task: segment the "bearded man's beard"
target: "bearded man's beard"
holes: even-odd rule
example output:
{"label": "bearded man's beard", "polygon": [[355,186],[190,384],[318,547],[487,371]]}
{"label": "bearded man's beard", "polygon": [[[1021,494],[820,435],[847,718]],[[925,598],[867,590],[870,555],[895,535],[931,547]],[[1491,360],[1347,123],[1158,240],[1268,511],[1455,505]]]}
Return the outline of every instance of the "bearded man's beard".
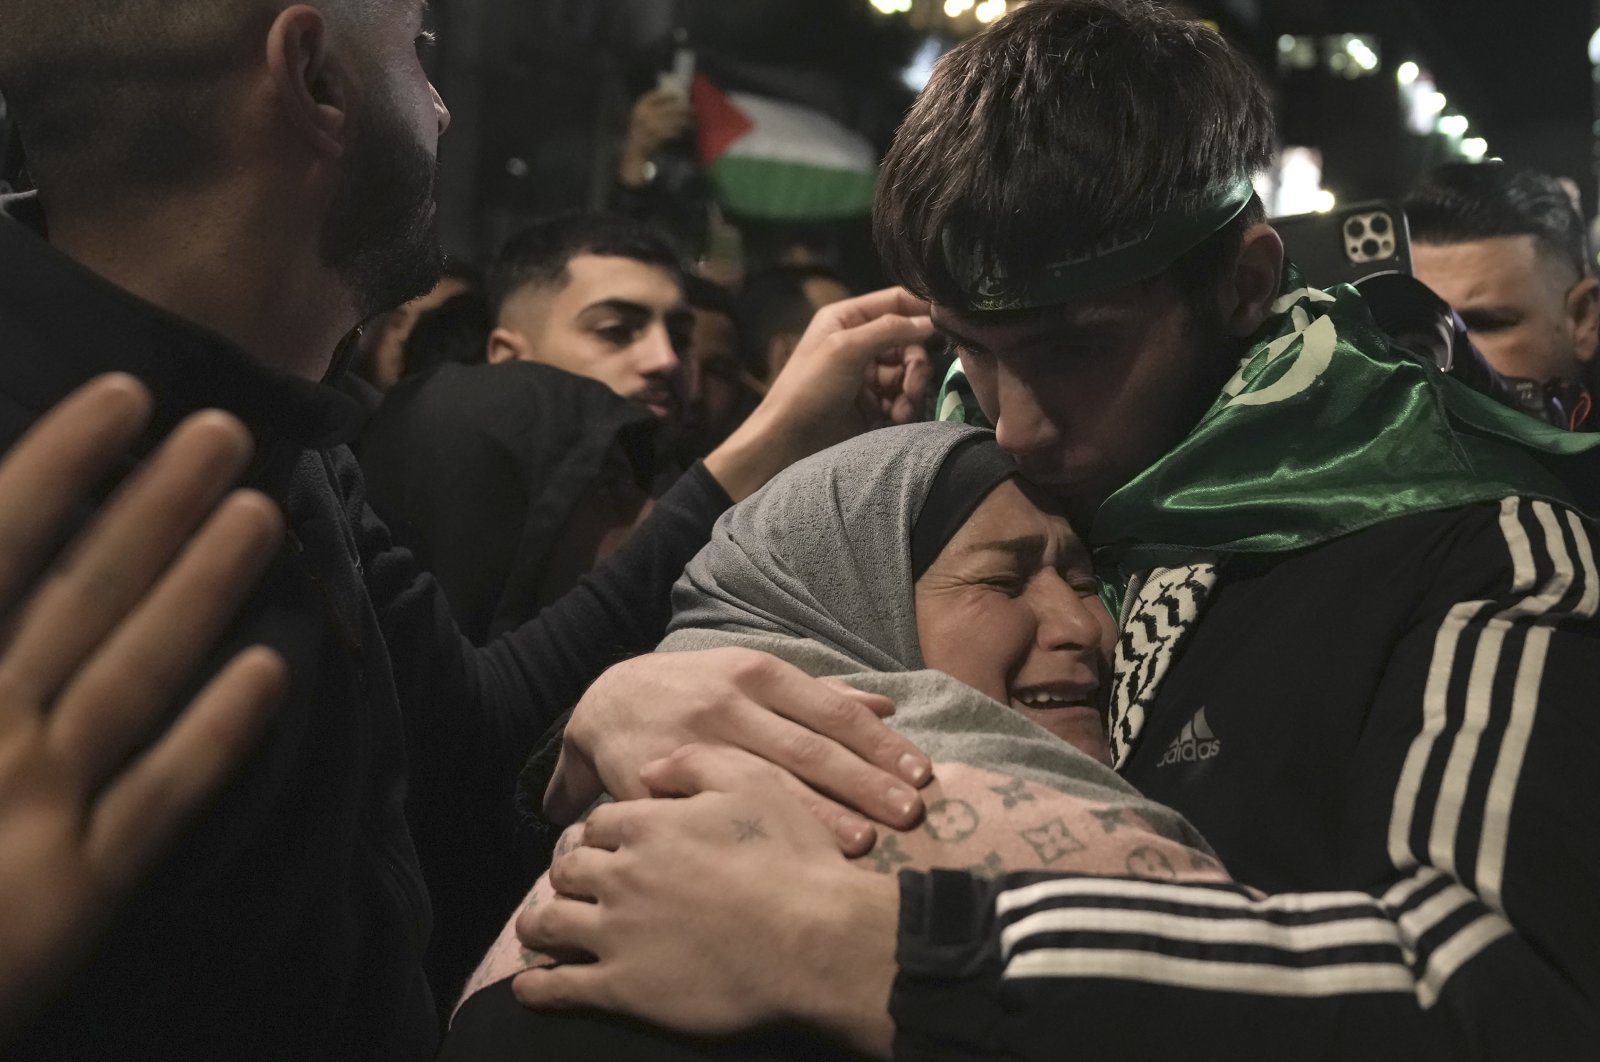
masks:
{"label": "bearded man's beard", "polygon": [[361,319],[398,306],[432,289],[442,274],[444,260],[437,229],[436,209],[437,163],[402,120],[396,109],[385,103],[374,108],[354,140],[343,178],[333,198],[320,245],[321,260],[351,289]]}

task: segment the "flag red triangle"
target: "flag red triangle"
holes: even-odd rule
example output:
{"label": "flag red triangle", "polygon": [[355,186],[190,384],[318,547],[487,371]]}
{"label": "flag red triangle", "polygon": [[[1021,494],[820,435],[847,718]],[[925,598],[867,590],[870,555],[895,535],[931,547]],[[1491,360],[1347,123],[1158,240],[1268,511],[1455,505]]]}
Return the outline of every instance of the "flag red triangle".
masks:
{"label": "flag red triangle", "polygon": [[695,117],[697,146],[702,163],[709,166],[755,127],[753,123],[704,73],[697,73],[692,83],[691,102]]}

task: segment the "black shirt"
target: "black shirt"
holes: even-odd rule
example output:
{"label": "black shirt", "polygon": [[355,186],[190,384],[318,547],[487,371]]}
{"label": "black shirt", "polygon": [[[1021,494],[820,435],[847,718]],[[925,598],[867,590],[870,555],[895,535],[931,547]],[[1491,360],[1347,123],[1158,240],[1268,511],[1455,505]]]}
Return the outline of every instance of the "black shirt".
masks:
{"label": "black shirt", "polygon": [[[701,465],[684,477],[620,554],[539,618],[481,650],[459,636],[440,591],[365,505],[361,473],[342,441],[356,412],[335,390],[270,371],[219,337],[136,299],[72,263],[20,223],[0,218],[0,442],[7,449],[40,414],[95,374],[119,369],[143,379],[157,398],[151,444],[191,411],[215,406],[236,413],[254,432],[259,451],[247,479],[284,505],[289,529],[284,547],[208,670],[246,644],[268,643],[288,658],[293,680],[276,723],[244,771],[131,901],[63,996],[17,1043],[8,1058],[231,1059],[424,1059],[434,1051],[438,1030],[420,962],[428,931],[429,905],[418,862],[438,874],[471,860],[450,830],[409,830],[407,808],[429,807],[436,823],[471,820],[484,793],[509,801],[525,752],[610,661],[654,644],[669,616],[668,592],[729,500]],[[33,204],[12,200],[6,209],[26,216]]]}
{"label": "black shirt", "polygon": [[571,585],[567,531],[592,532],[607,510],[636,512],[654,475],[654,418],[648,411],[620,397],[601,384],[546,365],[522,362],[472,365],[445,364],[421,376],[404,379],[388,393],[362,433],[357,450],[374,509],[440,583],[465,635],[480,642],[519,626]]}

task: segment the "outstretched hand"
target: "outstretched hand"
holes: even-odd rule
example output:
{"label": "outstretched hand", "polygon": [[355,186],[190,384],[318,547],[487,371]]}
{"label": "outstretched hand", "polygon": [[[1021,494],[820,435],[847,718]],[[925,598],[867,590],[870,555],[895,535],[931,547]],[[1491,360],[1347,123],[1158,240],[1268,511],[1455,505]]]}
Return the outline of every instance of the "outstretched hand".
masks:
{"label": "outstretched hand", "polygon": [[281,543],[282,516],[265,495],[229,489],[248,463],[252,443],[243,425],[225,413],[203,412],[187,419],[149,461],[131,476],[86,530],[57,552],[75,511],[141,433],[153,404],[145,387],[127,376],[109,376],[85,385],[39,422],[0,463],[0,901],[0,1044],[58,987],[115,913],[119,901],[209,797],[220,788],[265,727],[287,679],[279,655],[260,646],[240,653],[169,722],[171,703],[192,678]]}

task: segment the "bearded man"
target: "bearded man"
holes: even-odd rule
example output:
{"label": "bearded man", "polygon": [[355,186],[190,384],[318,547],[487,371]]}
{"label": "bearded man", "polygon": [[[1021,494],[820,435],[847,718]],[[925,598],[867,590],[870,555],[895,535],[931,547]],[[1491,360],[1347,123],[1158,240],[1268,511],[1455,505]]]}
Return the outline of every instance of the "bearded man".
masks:
{"label": "bearded man", "polygon": [[[0,235],[0,445],[8,449],[41,413],[91,377],[115,369],[140,379],[156,400],[148,447],[194,409],[221,408],[243,420],[257,442],[246,480],[286,510],[282,547],[205,678],[244,645],[268,645],[286,659],[291,677],[279,722],[221,800],[130,903],[63,995],[8,1049],[7,1057],[426,1059],[438,1036],[422,960],[430,923],[429,894],[474,887],[449,871],[494,856],[507,839],[474,824],[503,820],[525,751],[609,660],[653,644],[665,626],[668,590],[724,508],[795,458],[835,440],[871,363],[889,377],[902,349],[930,332],[916,300],[892,294],[834,313],[748,428],[686,474],[612,562],[540,617],[480,650],[459,635],[438,589],[371,513],[345,439],[354,427],[355,404],[326,385],[342,342],[362,320],[429,290],[441,271],[434,205],[436,145],[450,118],[420,63],[424,0],[48,0],[8,0],[0,9],[0,88],[16,116],[38,195],[5,202]],[[70,653],[83,632],[32,625],[28,632]],[[896,307],[891,323],[855,324]]]}

